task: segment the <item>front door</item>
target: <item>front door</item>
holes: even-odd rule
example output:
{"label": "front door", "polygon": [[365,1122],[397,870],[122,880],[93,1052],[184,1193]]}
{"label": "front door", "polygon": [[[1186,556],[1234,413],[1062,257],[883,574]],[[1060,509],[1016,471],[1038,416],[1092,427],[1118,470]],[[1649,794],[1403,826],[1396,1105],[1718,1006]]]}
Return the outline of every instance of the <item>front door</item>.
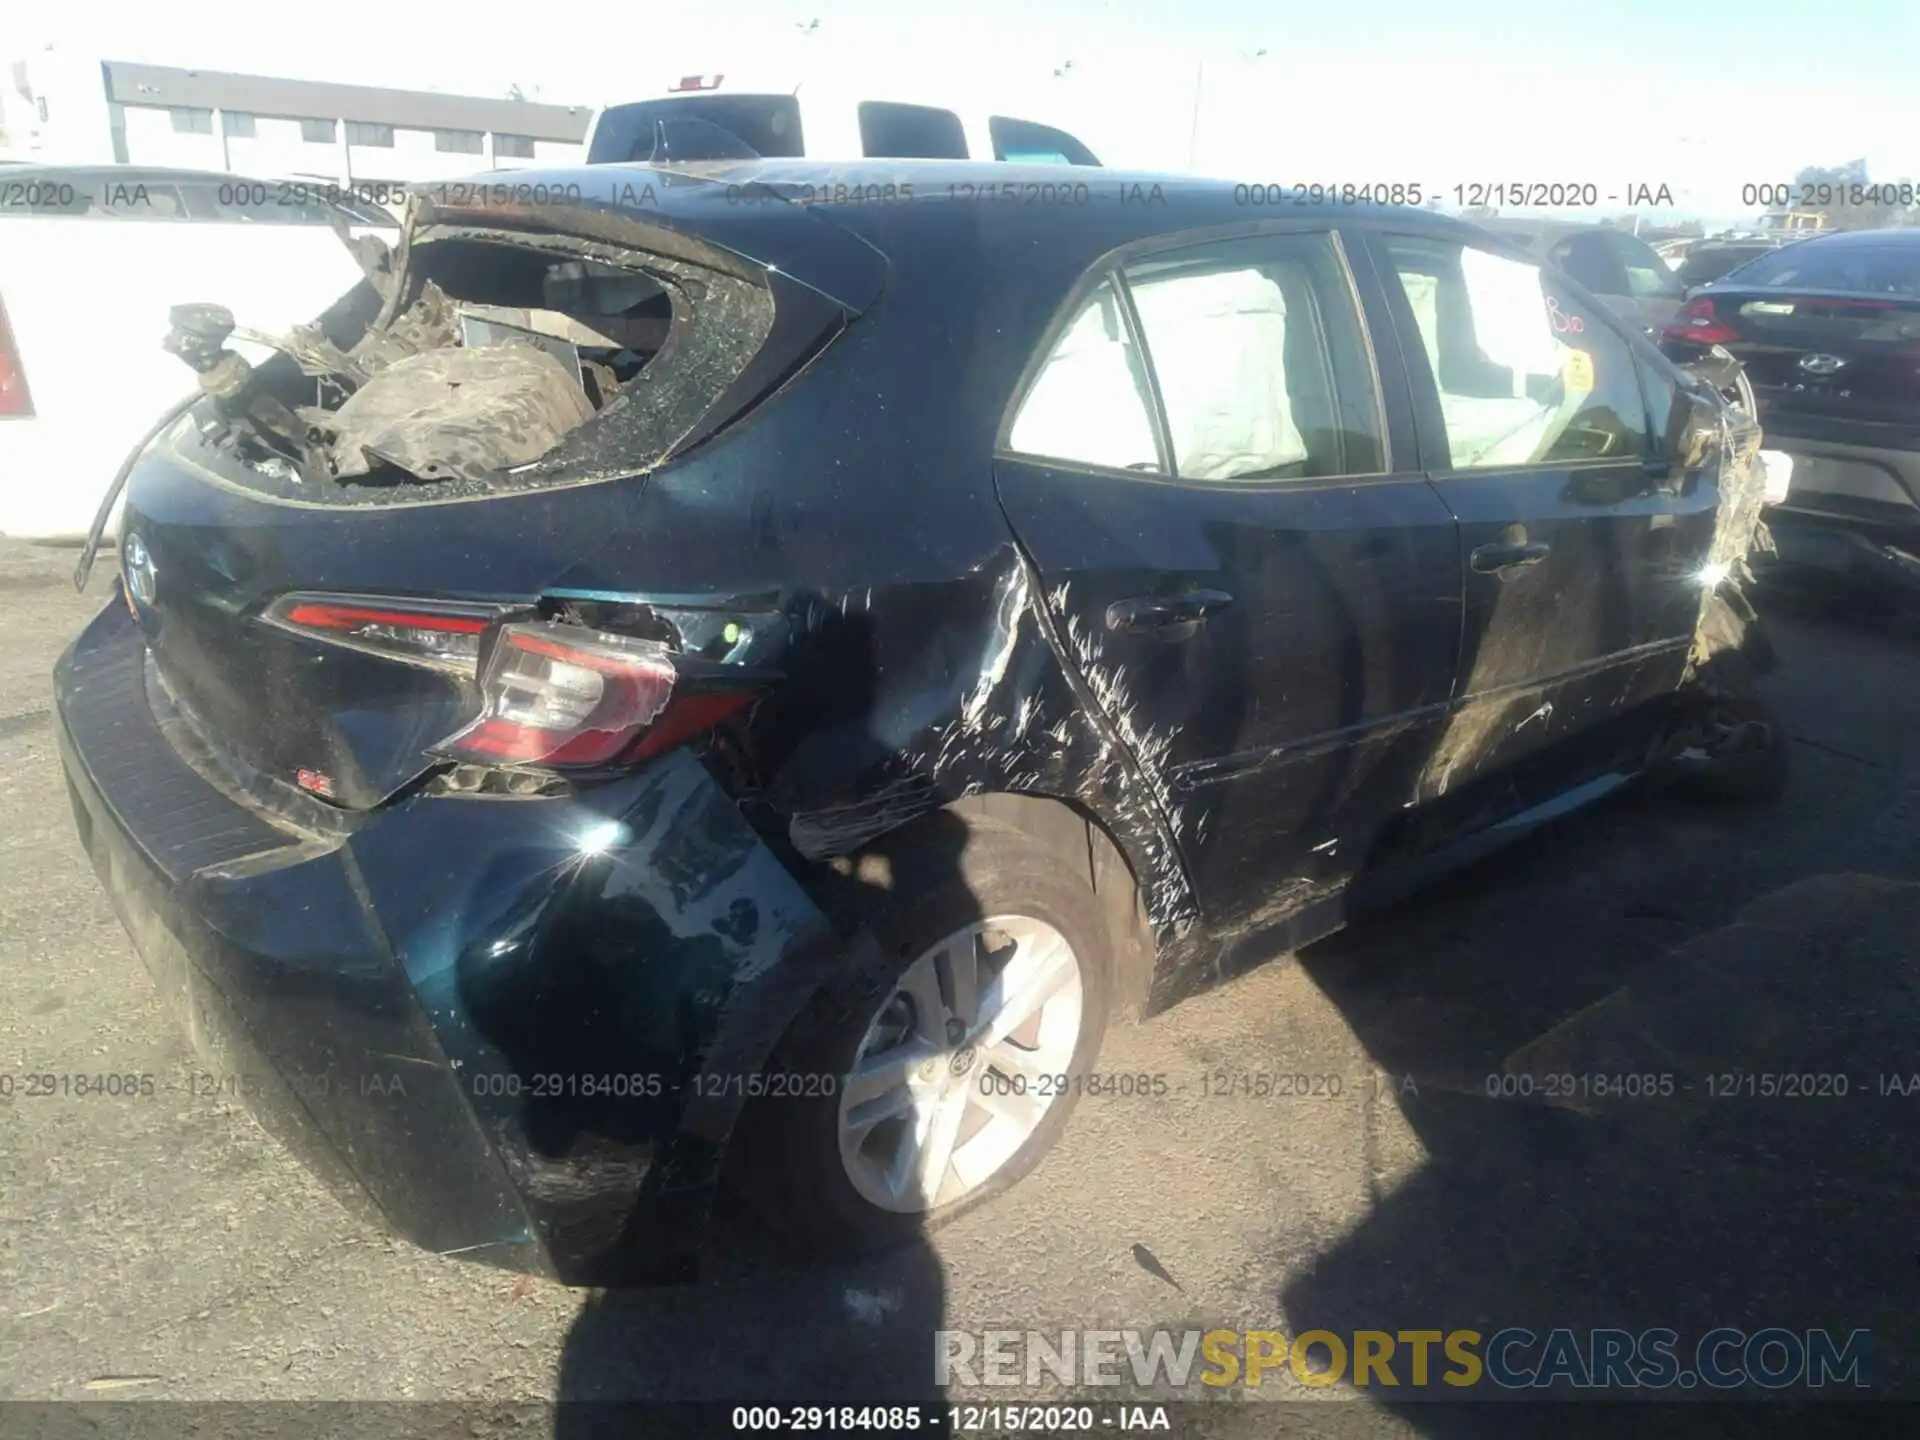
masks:
{"label": "front door", "polygon": [[1481,778],[1509,779],[1533,771],[1549,788],[1598,774],[1680,678],[1700,610],[1702,572],[1714,534],[1718,493],[1710,477],[1682,471],[1660,426],[1676,402],[1670,371],[1656,353],[1631,341],[1607,311],[1542,269],[1458,239],[1379,230],[1368,234],[1368,249],[1399,327],[1434,485],[1458,520],[1465,574],[1465,623],[1455,714],[1433,757],[1427,799]]}
{"label": "front door", "polygon": [[1365,868],[1374,837],[1407,801],[1451,696],[1460,632],[1460,563],[1455,521],[1418,466],[1404,384],[1382,387],[1345,250],[1330,230],[1299,230],[1160,247],[1088,278],[1059,325],[1010,422],[995,466],[1002,500],[1017,536],[1041,572],[1056,637],[1147,778],[1149,795],[1176,835],[1205,916],[1216,925],[1253,927],[1296,910]]}

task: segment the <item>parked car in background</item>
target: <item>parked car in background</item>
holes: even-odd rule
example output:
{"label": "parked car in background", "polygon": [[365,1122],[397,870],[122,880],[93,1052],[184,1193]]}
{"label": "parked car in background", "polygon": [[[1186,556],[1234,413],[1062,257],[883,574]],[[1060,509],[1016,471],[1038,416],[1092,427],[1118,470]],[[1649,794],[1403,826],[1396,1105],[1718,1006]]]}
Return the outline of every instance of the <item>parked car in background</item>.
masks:
{"label": "parked car in background", "polygon": [[874,98],[872,93],[786,81],[764,86],[721,74],[686,77],[666,95],[611,105],[595,114],[585,144],[588,164],[759,157],[846,160],[865,158],[916,158],[1094,166],[1100,163],[1084,143],[1064,130],[1032,120],[983,112],[961,100],[947,105],[928,101],[938,83],[917,76],[911,100]]}
{"label": "parked car in background", "polygon": [[1753,388],[1769,444],[1793,456],[1792,491],[1769,515],[1782,563],[1920,590],[1920,308],[1920,230],[1891,229],[1824,234],[1767,252],[1693,295],[1673,333],[1720,345],[1741,360]]}
{"label": "parked car in background", "polygon": [[1614,227],[1561,222],[1498,219],[1479,222],[1564,272],[1624,319],[1653,337],[1659,337],[1666,357],[1712,386],[1727,403],[1751,415],[1754,405],[1739,365],[1726,351],[1677,338],[1672,325],[1685,295],[1680,282],[1651,245]]}
{"label": "parked car in background", "polygon": [[1828,213],[1811,207],[1797,207],[1788,209],[1771,211],[1761,216],[1756,227],[1761,234],[1786,235],[1801,238],[1829,231],[1831,227]]}
{"label": "parked car in background", "polygon": [[1689,292],[1719,279],[1751,261],[1775,251],[1802,238],[1790,232],[1781,231],[1767,234],[1750,233],[1715,236],[1701,241],[1688,251],[1676,273],[1682,287]]}
{"label": "parked car in background", "polygon": [[1515,217],[1480,222],[1486,227],[1560,269],[1610,306],[1616,313],[1645,330],[1657,332],[1675,317],[1685,293],[1673,272],[1651,245],[1624,231],[1609,226]]}
{"label": "parked car in background", "polygon": [[0,534],[35,539],[76,539],[86,534],[112,478],[131,447],[165,409],[193,388],[191,378],[163,348],[170,306],[217,292],[227,299],[245,326],[274,333],[311,318],[359,278],[362,271],[336,232],[397,236],[397,220],[383,209],[341,199],[328,181],[263,180],[223,173],[125,166],[10,166],[0,184]]}
{"label": "parked car in background", "polygon": [[[1307,205],[1250,224],[1231,183],[1121,175],[1079,205],[1005,205],[977,198],[1058,175],[1020,166],[760,161],[631,173],[647,200],[607,202],[589,171],[527,174],[544,203],[504,207],[440,188],[418,200],[383,302],[370,278],[329,312],[334,352],[275,357],[161,434],[132,472],[115,594],[58,664],[58,730],[80,837],[161,989],[258,1110],[325,1174],[429,1249],[586,1282],[680,1274],[723,1179],[808,1248],[860,1250],[904,1241],[1011,1186],[1059,1136],[1113,1019],[1172,1004],[1248,937],[1293,947],[1670,759],[1739,794],[1778,787],[1781,734],[1754,692],[1733,605],[1758,514],[1753,431],[1601,305],[1471,226],[1422,211]],[[863,205],[810,204],[826,183],[883,196]]]}
{"label": "parked car in background", "polygon": [[1654,243],[1653,250],[1670,269],[1678,271],[1686,256],[1693,248],[1702,243],[1700,237],[1685,237]]}

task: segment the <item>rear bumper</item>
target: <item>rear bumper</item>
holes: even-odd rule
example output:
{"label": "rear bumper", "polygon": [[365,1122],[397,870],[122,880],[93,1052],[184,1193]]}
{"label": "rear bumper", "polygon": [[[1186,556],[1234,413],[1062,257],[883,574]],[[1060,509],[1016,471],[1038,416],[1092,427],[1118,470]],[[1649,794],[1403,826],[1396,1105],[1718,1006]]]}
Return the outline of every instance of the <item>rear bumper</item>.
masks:
{"label": "rear bumper", "polygon": [[[242,802],[183,761],[152,715],[141,633],[116,601],[74,642],[55,670],[59,736],[76,822],[89,855],[148,970],[200,1057],[199,1087],[236,1096],[347,1203],[425,1248],[582,1283],[648,1283],[689,1277],[742,1088],[718,1077],[754,1070],[838,951],[817,909],[699,763],[683,753],[579,798],[532,801],[410,798],[369,815],[347,835],[302,834]],[[602,855],[582,852],[576,837],[618,819],[627,842]]]}
{"label": "rear bumper", "polygon": [[1768,523],[1778,550],[1776,566],[1817,571],[1855,583],[1920,592],[1920,449],[1801,436],[1768,428],[1766,444],[1793,457],[1792,486],[1786,500],[1768,510]]}

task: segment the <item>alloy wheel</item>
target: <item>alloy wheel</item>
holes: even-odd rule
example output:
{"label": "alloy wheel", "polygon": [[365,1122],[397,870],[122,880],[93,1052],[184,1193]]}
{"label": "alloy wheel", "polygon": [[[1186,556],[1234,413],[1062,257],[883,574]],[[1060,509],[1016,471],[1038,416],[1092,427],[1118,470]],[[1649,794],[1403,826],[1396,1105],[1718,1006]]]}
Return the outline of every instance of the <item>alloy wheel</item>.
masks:
{"label": "alloy wheel", "polygon": [[1083,1021],[1083,988],[1078,959],[1064,935],[1050,923],[1030,917],[996,916],[955,931],[928,948],[908,967],[867,1026],[850,1072],[840,1084],[839,1143],[846,1174],[863,1199],[893,1212],[923,1212],[950,1205],[982,1186],[1016,1155],[1066,1088]]}

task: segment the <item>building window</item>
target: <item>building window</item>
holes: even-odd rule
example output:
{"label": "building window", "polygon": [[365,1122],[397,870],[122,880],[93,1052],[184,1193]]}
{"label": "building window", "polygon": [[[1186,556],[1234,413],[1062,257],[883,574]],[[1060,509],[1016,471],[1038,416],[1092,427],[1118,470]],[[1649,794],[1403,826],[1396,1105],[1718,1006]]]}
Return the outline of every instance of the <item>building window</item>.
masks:
{"label": "building window", "polygon": [[169,111],[172,130],[179,134],[212,134],[212,113],[211,109],[185,108],[175,107]]}
{"label": "building window", "polygon": [[252,113],[233,111],[223,111],[221,116],[223,133],[228,137],[252,139],[256,137],[255,117]]}
{"label": "building window", "polygon": [[394,144],[394,134],[392,125],[347,121],[346,137],[348,145],[383,148],[392,148]]}
{"label": "building window", "polygon": [[446,153],[483,154],[483,133],[459,130],[435,130],[435,150]]}
{"label": "building window", "polygon": [[535,157],[535,143],[532,137],[507,134],[495,134],[495,158],[515,158],[530,159]]}
{"label": "building window", "polygon": [[301,118],[299,122],[302,140],[307,143],[330,144],[336,140],[336,122],[332,119]]}

